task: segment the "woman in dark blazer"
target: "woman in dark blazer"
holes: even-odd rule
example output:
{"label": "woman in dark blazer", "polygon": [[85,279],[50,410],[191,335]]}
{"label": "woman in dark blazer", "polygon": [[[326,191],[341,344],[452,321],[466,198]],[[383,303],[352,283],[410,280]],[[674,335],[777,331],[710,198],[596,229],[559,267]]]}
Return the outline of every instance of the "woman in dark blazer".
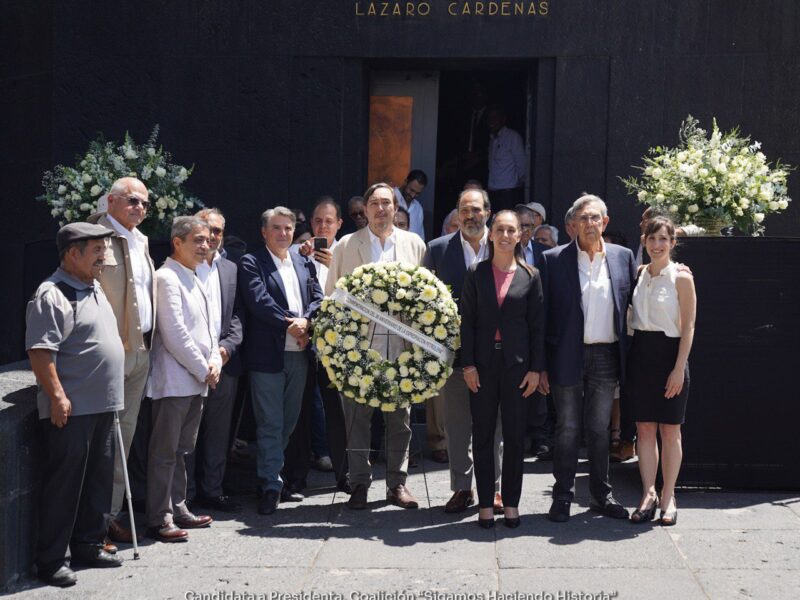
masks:
{"label": "woman in dark blazer", "polygon": [[493,440],[498,408],[500,408],[504,443],[501,493],[504,501],[504,523],[511,528],[520,525],[518,506],[522,488],[524,432],[528,398],[534,393],[539,381],[539,373],[544,367],[544,313],[542,289],[538,271],[526,264],[520,243],[520,225],[516,212],[504,210],[496,215],[489,234],[490,243],[488,259],[472,267],[466,274],[460,303],[462,348],[461,353],[465,381],[470,391],[470,402],[473,425],[473,446],[475,475],[479,500],[479,525],[485,528],[493,527],[494,471]]}

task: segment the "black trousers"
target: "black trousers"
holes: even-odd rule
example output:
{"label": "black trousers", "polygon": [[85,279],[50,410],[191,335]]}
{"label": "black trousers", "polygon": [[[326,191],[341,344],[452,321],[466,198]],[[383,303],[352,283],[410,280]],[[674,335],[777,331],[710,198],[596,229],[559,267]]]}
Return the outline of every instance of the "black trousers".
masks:
{"label": "black trousers", "polygon": [[490,368],[478,368],[480,386],[476,394],[470,393],[470,406],[472,418],[474,469],[480,508],[489,508],[493,506],[495,486],[494,459],[494,439],[498,408],[500,408],[503,437],[503,456],[501,490],[504,506],[518,507],[521,493],[524,463],[524,440],[528,399],[524,398],[519,387],[527,371],[526,365],[506,365],[502,350],[494,350]]}
{"label": "black trousers", "polygon": [[115,451],[113,424],[113,412],[70,417],[63,428],[56,427],[49,420],[42,420],[47,457],[44,472],[40,503],[39,528],[37,547],[37,564],[41,572],[51,572],[63,564],[67,548],[82,545],[102,546],[108,527],[108,517],[111,509]]}
{"label": "black trousers", "polygon": [[329,451],[337,483],[346,483],[348,470],[347,453],[347,433],[341,397],[336,389],[332,387],[326,371],[321,365],[316,365],[317,381],[322,398],[325,415]]}

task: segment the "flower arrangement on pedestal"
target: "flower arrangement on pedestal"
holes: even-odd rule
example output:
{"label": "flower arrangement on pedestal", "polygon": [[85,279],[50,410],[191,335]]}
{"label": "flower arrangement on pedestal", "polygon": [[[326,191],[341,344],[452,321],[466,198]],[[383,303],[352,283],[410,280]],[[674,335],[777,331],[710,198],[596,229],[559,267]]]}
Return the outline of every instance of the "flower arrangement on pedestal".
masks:
{"label": "flower arrangement on pedestal", "polygon": [[156,125],[146,143],[138,145],[127,132],[121,144],[105,140],[102,134],[90,143],[88,150],[83,156],[78,156],[74,167],[59,165],[44,174],[42,183],[45,191],[38,199],[46,202],[51,209],[51,215],[59,220],[59,226],[69,222],[84,221],[90,214],[105,210],[105,197],[116,179],[127,176],[138,177],[148,189],[151,206],[147,216],[139,227],[147,236],[168,232],[175,217],[193,213],[203,207],[203,203],[185,189],[184,183],[194,169],[172,163],[172,156],[156,144],[160,127]]}
{"label": "flower arrangement on pedestal", "polygon": [[[457,307],[446,286],[427,269],[402,262],[366,264],[338,280],[333,296],[324,300],[315,321],[313,341],[322,365],[326,370],[333,385],[350,400],[386,411],[392,411],[435,397],[452,372],[451,361],[444,358],[460,347],[460,319]],[[394,360],[388,360],[369,346],[370,322],[376,320],[389,329],[408,327],[419,343],[413,343]]]}
{"label": "flower arrangement on pedestal", "polygon": [[629,193],[636,195],[638,202],[652,206],[669,215],[679,225],[695,224],[706,227],[713,234],[718,234],[721,226],[735,225],[740,231],[757,236],[764,233],[763,221],[766,215],[785,210],[791,200],[787,195],[787,175],[793,168],[778,161],[772,167],[760,150],[761,144],[740,135],[738,128],[722,133],[714,119],[711,135],[699,127],[699,121],[690,116],[681,124],[679,145],[675,148],[653,147],[643,159],[642,176],[622,179]]}

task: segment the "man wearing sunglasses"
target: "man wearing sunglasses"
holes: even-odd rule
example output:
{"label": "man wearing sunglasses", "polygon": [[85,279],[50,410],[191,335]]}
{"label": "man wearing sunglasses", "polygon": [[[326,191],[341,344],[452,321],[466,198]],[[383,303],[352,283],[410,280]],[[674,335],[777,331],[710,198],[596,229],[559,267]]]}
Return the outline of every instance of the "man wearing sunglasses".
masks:
{"label": "man wearing sunglasses", "polygon": [[108,195],[108,207],[106,212],[92,215],[88,220],[102,225],[113,231],[105,258],[105,266],[98,280],[113,310],[125,352],[124,393],[124,409],[119,412],[125,457],[116,456],[109,536],[113,542],[132,543],[131,531],[117,517],[122,507],[124,494],[124,481],[121,460],[126,460],[130,451],[149,371],[151,342],[155,323],[155,268],[149,253],[148,238],[136,228],[145,218],[150,205],[148,191],[141,181],[132,177],[124,177],[114,182]]}

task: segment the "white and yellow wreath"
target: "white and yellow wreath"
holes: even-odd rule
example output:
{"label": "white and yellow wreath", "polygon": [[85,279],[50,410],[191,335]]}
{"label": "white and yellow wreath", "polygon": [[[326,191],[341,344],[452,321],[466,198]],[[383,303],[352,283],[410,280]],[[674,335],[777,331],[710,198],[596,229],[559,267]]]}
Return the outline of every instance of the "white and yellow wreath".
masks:
{"label": "white and yellow wreath", "polygon": [[[347,398],[389,412],[436,396],[452,371],[452,354],[460,345],[460,319],[456,305],[447,287],[427,269],[406,263],[393,262],[364,265],[338,280],[335,294],[324,300],[315,321],[313,341],[320,360],[334,386]],[[419,343],[413,343],[393,361],[386,360],[376,351],[370,348],[368,337],[370,321],[377,319],[390,327],[405,328],[407,340],[412,332]]]}

